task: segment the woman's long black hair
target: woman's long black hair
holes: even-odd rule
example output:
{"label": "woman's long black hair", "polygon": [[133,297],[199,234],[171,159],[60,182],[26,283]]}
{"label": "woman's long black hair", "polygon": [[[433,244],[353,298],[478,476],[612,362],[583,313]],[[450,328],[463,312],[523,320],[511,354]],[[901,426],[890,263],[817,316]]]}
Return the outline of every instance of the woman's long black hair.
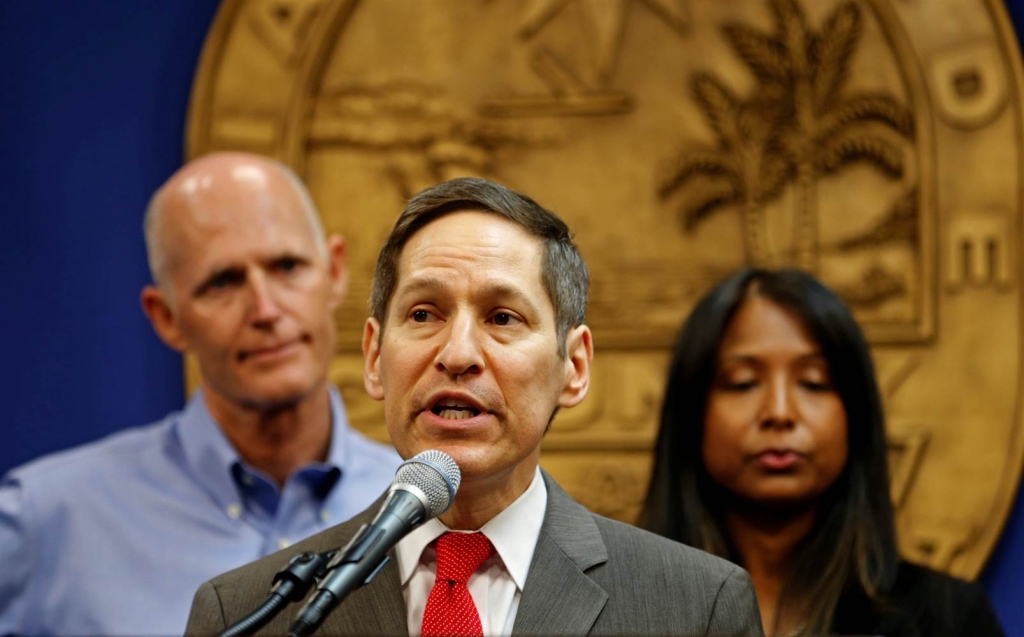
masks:
{"label": "woman's long black hair", "polygon": [[722,491],[707,475],[702,456],[705,415],[723,335],[741,304],[752,295],[771,300],[800,318],[820,347],[847,415],[849,452],[846,467],[818,503],[814,529],[801,544],[780,598],[779,608],[791,608],[805,618],[807,630],[813,634],[829,632],[841,594],[857,591],[876,601],[885,594],[895,578],[898,562],[893,510],[889,490],[883,408],[867,343],[853,316],[838,296],[809,274],[798,270],[744,269],[723,280],[698,303],[684,325],[674,350],[666,387],[650,485],[641,515],[641,525],[656,533],[735,561],[736,557],[721,518]]}

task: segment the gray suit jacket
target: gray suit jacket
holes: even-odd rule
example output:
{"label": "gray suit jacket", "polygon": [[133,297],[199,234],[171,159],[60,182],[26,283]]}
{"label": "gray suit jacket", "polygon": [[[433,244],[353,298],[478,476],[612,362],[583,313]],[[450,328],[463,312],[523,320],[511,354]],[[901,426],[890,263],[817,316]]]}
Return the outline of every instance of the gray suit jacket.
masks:
{"label": "gray suit jacket", "polygon": [[[547,509],[514,624],[513,635],[763,635],[753,586],[746,572],[729,562],[628,525],[592,514],[569,496],[545,473],[548,496]],[[251,612],[266,599],[274,574],[285,567],[291,557],[302,551],[326,552],[345,545],[358,529],[376,514],[377,504],[351,520],[320,533],[292,547],[215,578],[196,591],[186,635],[215,635]],[[324,622],[318,635],[408,635],[406,609],[397,568],[393,557],[371,583],[349,595]],[[286,609],[258,634],[285,635],[300,605]]]}

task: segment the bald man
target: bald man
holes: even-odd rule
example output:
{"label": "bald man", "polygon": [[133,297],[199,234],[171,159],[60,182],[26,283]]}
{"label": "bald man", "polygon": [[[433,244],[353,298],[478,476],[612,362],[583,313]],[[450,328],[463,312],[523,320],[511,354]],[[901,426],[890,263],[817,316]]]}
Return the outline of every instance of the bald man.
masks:
{"label": "bald man", "polygon": [[308,193],[292,172],[276,162],[245,154],[225,153],[202,157],[179,170],[153,196],[145,214],[145,239],[154,283],[142,290],[141,305],[159,337],[175,351],[194,354],[200,373],[199,388],[183,409],[155,423],[13,469],[0,484],[0,634],[113,635],[182,634],[195,588],[213,576],[269,554],[354,515],[372,503],[389,484],[400,459],[395,452],[350,430],[342,401],[327,377],[335,346],[333,315],[346,289],[345,245],[340,236],[326,237]]}

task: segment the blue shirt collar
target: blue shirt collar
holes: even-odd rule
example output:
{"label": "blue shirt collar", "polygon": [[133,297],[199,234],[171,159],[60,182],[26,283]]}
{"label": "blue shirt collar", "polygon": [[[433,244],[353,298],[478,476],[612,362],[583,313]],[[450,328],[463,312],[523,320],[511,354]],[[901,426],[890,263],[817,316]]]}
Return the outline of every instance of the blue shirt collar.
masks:
{"label": "blue shirt collar", "polygon": [[[175,423],[179,441],[186,462],[197,479],[210,494],[223,511],[239,510],[244,502],[243,487],[237,480],[246,473],[256,476],[264,476],[261,472],[245,463],[209,412],[201,389],[197,389],[191,397]],[[310,463],[297,471],[289,480],[299,478],[308,481],[319,481],[332,472],[339,474],[348,463],[350,451],[347,444],[349,427],[346,410],[337,389],[331,386],[329,390],[332,428],[331,440],[326,461]],[[338,480],[334,479],[327,483],[333,486]],[[326,498],[329,493],[321,493],[321,497]]]}

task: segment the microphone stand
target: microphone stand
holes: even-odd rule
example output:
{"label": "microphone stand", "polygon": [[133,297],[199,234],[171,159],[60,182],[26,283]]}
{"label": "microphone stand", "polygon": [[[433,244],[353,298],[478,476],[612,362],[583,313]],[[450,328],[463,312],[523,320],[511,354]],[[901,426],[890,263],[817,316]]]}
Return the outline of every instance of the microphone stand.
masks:
{"label": "microphone stand", "polygon": [[290,603],[302,600],[316,581],[324,575],[327,565],[337,551],[325,553],[304,552],[296,555],[289,561],[288,565],[274,576],[272,589],[268,598],[262,605],[247,616],[222,632],[219,637],[236,637],[252,635],[275,617]]}
{"label": "microphone stand", "polygon": [[[414,484],[399,483],[390,490],[379,512],[370,524],[364,524],[346,546],[333,557],[327,567],[327,573],[318,584],[316,590],[301,608],[287,633],[288,637],[309,637],[342,600],[351,592],[369,583],[383,568],[390,558],[386,553],[411,531],[428,519],[430,501],[423,489]],[[444,474],[436,470],[439,482]]]}

